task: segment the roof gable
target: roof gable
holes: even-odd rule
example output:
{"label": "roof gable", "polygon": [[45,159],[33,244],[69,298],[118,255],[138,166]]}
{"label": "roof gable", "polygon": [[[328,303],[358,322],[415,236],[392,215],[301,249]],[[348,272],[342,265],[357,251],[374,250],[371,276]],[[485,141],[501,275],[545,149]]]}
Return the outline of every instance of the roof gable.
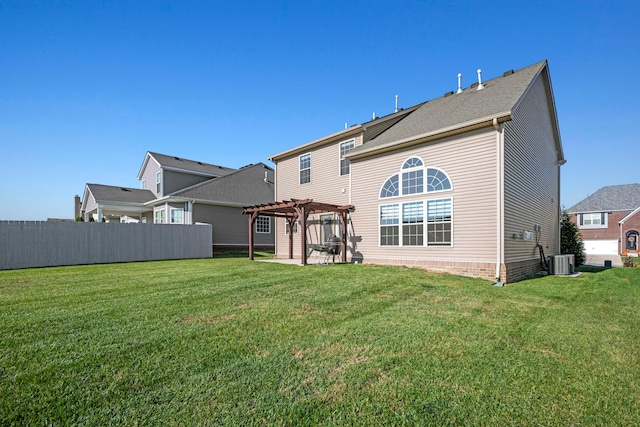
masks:
{"label": "roof gable", "polygon": [[223,176],[230,173],[234,172],[236,169],[206,163],[182,158],[175,156],[171,156],[153,152],[147,152],[141,168],[138,175],[138,179],[141,179],[148,163],[152,158],[161,168],[171,170],[180,171],[213,177]]}
{"label": "roof gable", "polygon": [[640,184],[631,184],[608,186],[603,187],[567,210],[568,213],[578,213],[634,210],[640,206]]}
{"label": "roof gable", "polygon": [[303,153],[315,148],[347,139],[362,134],[364,142],[374,138],[394,125],[403,119],[422,105],[421,103],[382,117],[377,117],[369,121],[349,128],[285,151],[270,157],[269,160],[276,162],[290,156]]}
{"label": "roof gable", "polygon": [[85,195],[90,194],[97,203],[103,202],[134,203],[145,203],[151,200],[155,199],[155,195],[149,190],[145,190],[133,188],[113,186],[97,184],[86,184],[86,188]]}
{"label": "roof gable", "polygon": [[[483,124],[491,123],[494,118],[500,121],[510,120],[512,111],[517,106],[532,83],[547,66],[547,61],[542,61],[514,72],[507,72],[502,76],[483,82],[484,89],[477,90],[477,82],[465,89],[460,93],[449,93],[444,96],[426,102],[397,124],[370,141],[352,151],[348,157],[354,157],[425,137],[438,135]],[[557,127],[554,105],[553,113],[555,126]]]}

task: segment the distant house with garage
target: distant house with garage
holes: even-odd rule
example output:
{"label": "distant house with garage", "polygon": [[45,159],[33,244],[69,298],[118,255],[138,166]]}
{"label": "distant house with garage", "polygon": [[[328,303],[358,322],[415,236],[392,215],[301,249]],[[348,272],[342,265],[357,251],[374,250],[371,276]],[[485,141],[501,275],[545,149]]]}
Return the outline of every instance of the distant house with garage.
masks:
{"label": "distant house with garage", "polygon": [[276,254],[278,258],[297,257],[304,263],[319,255],[315,250],[337,236],[342,242],[344,261],[351,262],[415,266],[504,282],[514,282],[544,269],[542,257],[560,253],[560,166],[565,163],[548,64],[543,61],[483,82],[478,72],[478,82],[445,95],[289,149],[269,158],[275,163],[276,201],[268,206],[248,206],[245,212],[254,216],[269,215],[276,218]]}
{"label": "distant house with garage", "polygon": [[640,252],[638,245],[638,239],[640,231],[640,184],[632,184],[605,186],[595,192],[567,210],[573,222],[577,225],[583,240],[586,254],[591,255],[608,255],[637,256]]}
{"label": "distant house with garage", "polygon": [[[204,223],[212,225],[214,251],[246,250],[248,243],[248,234],[246,226],[246,218],[241,215],[243,205],[274,202],[274,174],[272,168],[262,163],[253,164],[237,169],[147,151],[138,175],[141,185],[139,189],[97,184],[86,184],[79,213],[83,221],[132,223],[179,224],[191,224]],[[255,224],[256,243],[261,249],[274,250],[274,230],[272,218],[262,216]]]}

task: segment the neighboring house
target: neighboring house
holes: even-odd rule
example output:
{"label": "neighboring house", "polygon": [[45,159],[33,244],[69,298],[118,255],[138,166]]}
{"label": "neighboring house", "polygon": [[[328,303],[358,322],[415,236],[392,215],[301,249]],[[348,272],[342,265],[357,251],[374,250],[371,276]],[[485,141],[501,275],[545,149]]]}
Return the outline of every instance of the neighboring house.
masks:
{"label": "neighboring house", "polygon": [[[291,252],[305,263],[315,245],[326,243],[331,235],[340,236],[347,249],[348,261],[416,266],[506,282],[519,280],[542,270],[542,254],[553,255],[560,253],[560,166],[565,163],[547,61],[543,61],[516,71],[507,71],[503,76],[474,84],[458,93],[450,92],[441,97],[341,131],[275,155],[271,159],[276,165],[276,197],[277,202],[270,206],[245,209],[245,213],[276,216],[276,257],[287,257]],[[306,211],[298,199],[327,204],[325,209]],[[346,226],[340,216],[350,211]],[[304,233],[300,231],[302,221],[306,225]],[[293,230],[293,243],[288,239]]]}
{"label": "neighboring house", "polygon": [[86,184],[80,208],[80,215],[84,221],[94,220],[100,222],[104,221],[131,222],[147,222],[149,208],[144,204],[155,199],[155,195],[151,191],[138,189],[97,184]]}
{"label": "neighboring house", "polygon": [[640,184],[627,184],[625,185],[605,186],[567,210],[571,218],[577,225],[583,240],[586,254],[591,255],[611,255],[636,256],[640,253],[638,245],[638,239],[640,231]]}
{"label": "neighboring house", "polygon": [[[247,248],[249,238],[246,218],[241,215],[243,206],[250,204],[261,204],[274,202],[273,169],[262,163],[249,165],[239,169],[229,168],[157,153],[147,152],[138,176],[142,189],[137,189],[86,183],[80,214],[84,220],[128,222],[138,222],[172,224],[187,224],[206,223],[212,225],[214,251]],[[274,245],[274,233],[272,220],[266,216],[256,222],[256,244],[262,248],[272,250]]]}

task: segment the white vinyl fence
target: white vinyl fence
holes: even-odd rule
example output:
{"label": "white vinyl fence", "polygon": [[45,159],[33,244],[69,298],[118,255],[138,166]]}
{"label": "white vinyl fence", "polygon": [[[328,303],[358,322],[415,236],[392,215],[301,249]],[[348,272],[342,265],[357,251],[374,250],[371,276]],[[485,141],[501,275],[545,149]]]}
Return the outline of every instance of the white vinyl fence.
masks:
{"label": "white vinyl fence", "polygon": [[198,225],[134,224],[79,222],[17,221],[0,221],[0,270],[53,266],[91,264],[212,257],[212,225]]}

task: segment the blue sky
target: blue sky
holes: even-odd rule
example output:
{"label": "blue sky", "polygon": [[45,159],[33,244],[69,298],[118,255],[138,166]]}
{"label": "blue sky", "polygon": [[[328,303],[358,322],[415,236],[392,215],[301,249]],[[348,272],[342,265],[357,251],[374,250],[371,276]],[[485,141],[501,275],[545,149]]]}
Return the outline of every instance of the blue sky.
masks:
{"label": "blue sky", "polygon": [[640,37],[637,30],[640,1],[529,1],[525,2],[457,1],[218,1],[0,1],[0,219],[38,220],[73,217],[73,195],[82,193],[86,182],[139,188],[136,177],[147,150],[232,167],[267,161],[269,156],[370,119],[374,112],[379,116],[393,112],[396,94],[402,108],[455,91],[459,71],[466,87],[476,79],[475,70],[481,67],[484,79],[548,59],[567,164],[562,167],[562,205],[569,207],[603,186],[639,182],[638,160],[640,116]]}

